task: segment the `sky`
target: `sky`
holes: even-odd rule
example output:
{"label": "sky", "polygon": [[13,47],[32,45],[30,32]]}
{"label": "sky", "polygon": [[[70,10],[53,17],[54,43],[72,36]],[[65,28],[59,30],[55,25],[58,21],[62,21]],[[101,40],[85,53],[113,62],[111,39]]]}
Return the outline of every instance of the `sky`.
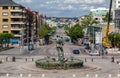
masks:
{"label": "sky", "polygon": [[105,8],[109,8],[109,4],[110,0],[12,0],[15,1],[17,3],[18,3],[26,7],[27,9],[28,7],[31,8],[33,10],[37,11],[42,14],[46,15],[48,17],[77,17],[88,14],[90,11],[90,9],[94,9],[102,7],[103,9],[103,7]]}

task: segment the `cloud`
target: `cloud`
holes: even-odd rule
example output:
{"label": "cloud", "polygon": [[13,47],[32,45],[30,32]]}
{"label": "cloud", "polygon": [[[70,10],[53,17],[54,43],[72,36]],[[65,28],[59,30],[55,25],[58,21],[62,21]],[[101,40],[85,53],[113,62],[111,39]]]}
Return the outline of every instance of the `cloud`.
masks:
{"label": "cloud", "polygon": [[73,4],[84,4],[82,3],[87,4],[100,4],[104,2],[104,0],[64,0],[64,3]]}
{"label": "cloud", "polygon": [[21,0],[21,3],[32,3],[32,0]]}
{"label": "cloud", "polygon": [[58,0],[54,0],[56,1],[47,1],[46,4],[57,4],[61,2]]}
{"label": "cloud", "polygon": [[105,0],[85,0],[85,3],[92,4],[99,4],[104,3]]}
{"label": "cloud", "polygon": [[39,12],[44,13],[48,16],[79,16],[83,14],[85,15],[86,14],[90,12],[90,9],[95,9],[101,7],[105,7],[106,9],[109,5],[109,1],[111,0],[14,0],[15,2],[20,4],[26,7],[30,7],[31,9],[36,10]]}
{"label": "cloud", "polygon": [[75,10],[76,8],[71,5],[67,5],[69,6],[63,6],[59,8],[62,10]]}

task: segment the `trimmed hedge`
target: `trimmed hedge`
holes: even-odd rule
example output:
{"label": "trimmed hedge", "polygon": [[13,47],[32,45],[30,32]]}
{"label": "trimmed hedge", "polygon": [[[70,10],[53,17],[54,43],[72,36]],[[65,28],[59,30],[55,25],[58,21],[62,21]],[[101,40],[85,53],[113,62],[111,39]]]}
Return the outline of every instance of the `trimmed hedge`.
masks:
{"label": "trimmed hedge", "polygon": [[46,69],[72,69],[79,68],[83,67],[83,61],[81,60],[68,61],[64,63],[60,64],[59,62],[47,61],[47,62],[42,60],[38,60],[34,63],[36,63],[36,67]]}

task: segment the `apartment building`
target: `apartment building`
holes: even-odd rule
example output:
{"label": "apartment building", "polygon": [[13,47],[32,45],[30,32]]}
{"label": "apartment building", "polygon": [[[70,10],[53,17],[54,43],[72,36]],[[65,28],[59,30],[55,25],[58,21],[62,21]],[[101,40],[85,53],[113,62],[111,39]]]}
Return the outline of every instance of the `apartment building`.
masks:
{"label": "apartment building", "polygon": [[18,39],[20,39],[21,35],[21,31],[24,30],[25,26],[26,22],[25,24],[26,12],[25,7],[24,7],[21,5],[16,3],[11,0],[0,0],[0,33],[13,33],[15,38]]}
{"label": "apartment building", "polygon": [[113,17],[115,24],[115,29],[116,33],[120,33],[120,0],[113,0],[112,11],[113,9]]}

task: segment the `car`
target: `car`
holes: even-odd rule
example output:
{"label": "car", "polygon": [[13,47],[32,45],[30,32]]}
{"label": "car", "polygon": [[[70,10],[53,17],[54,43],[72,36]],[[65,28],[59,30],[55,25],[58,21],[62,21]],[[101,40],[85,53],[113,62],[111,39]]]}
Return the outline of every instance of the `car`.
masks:
{"label": "car", "polygon": [[100,55],[99,51],[95,50],[91,50],[93,51],[90,51],[89,55],[94,56],[100,56]]}
{"label": "car", "polygon": [[80,54],[80,50],[76,49],[74,51],[73,49],[73,54]]}

